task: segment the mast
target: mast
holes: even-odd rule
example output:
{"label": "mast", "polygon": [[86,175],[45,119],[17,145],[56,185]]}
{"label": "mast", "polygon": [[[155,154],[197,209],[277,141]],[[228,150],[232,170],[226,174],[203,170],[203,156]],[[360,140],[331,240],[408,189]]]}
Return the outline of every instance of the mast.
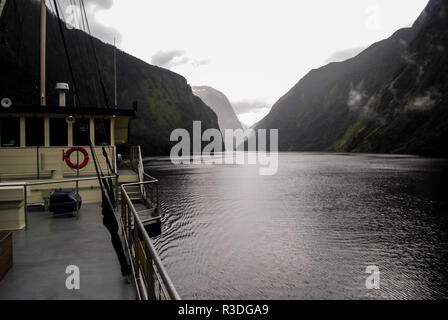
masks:
{"label": "mast", "polygon": [[40,58],[41,56],[40,71],[41,77],[40,82],[41,94],[40,105],[45,107],[46,103],[46,5],[45,0],[41,0],[41,39]]}
{"label": "mast", "polygon": [[115,102],[114,106],[117,107],[118,103],[117,102],[117,76],[116,59],[116,40],[114,36],[114,88],[115,98]]}

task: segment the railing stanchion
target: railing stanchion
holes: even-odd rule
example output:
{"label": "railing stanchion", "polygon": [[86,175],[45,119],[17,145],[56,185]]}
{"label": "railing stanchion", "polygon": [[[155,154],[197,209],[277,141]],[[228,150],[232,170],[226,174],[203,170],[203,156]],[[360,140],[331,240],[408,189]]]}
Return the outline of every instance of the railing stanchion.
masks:
{"label": "railing stanchion", "polygon": [[25,183],[24,188],[24,205],[25,221],[25,230],[28,230],[28,218],[27,201],[27,186]]}
{"label": "railing stanchion", "polygon": [[151,255],[149,251],[149,249],[147,245],[145,244],[146,265],[147,272],[147,278],[148,292],[151,298],[154,299],[156,298],[155,293],[155,284],[153,266]]}
{"label": "railing stanchion", "polygon": [[132,268],[136,285],[137,295],[143,299],[165,299],[180,300],[180,297],[166,271],[158,254],[155,249],[153,244],[126,190],[126,187],[139,187],[146,191],[146,196],[152,198],[152,205],[158,214],[158,180],[144,173],[144,181],[140,182],[124,184],[120,186],[121,190],[122,204],[122,222],[125,228],[129,230],[125,235],[125,240],[128,246],[129,257],[132,264]]}

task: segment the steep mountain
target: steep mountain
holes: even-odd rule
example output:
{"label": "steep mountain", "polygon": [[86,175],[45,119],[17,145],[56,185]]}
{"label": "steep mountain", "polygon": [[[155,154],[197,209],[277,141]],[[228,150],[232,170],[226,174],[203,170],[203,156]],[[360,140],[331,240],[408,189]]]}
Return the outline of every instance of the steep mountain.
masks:
{"label": "steep mountain", "polygon": [[[185,78],[168,70],[150,65],[124,52],[117,50],[118,108],[133,108],[133,101],[138,101],[138,109],[136,117],[131,123],[130,136],[130,144],[141,144],[146,155],[168,155],[172,144],[169,140],[171,131],[177,128],[192,130],[192,120],[201,120],[203,130],[210,128],[218,128],[218,121],[215,113],[193,93]],[[8,46],[0,46],[0,97],[10,97],[16,105],[38,105],[40,100],[39,85],[40,2],[28,0],[7,1],[0,23],[7,26],[8,32],[0,35],[8,40]],[[78,104],[87,107],[107,107],[99,80],[99,73],[103,80],[107,98],[112,108],[114,99],[113,70],[113,47],[79,30],[64,28],[68,48],[80,97]],[[73,90],[73,81],[71,77],[56,17],[48,11],[47,22],[47,104],[57,105],[57,94],[54,88],[57,82],[67,82]],[[74,91],[70,90],[68,102],[73,105]],[[98,68],[96,64],[95,51],[98,59]]]}
{"label": "steep mountain", "polygon": [[220,129],[222,132],[226,129],[239,129],[243,127],[237,117],[233,108],[227,97],[221,92],[213,88],[206,86],[194,86],[192,88],[194,94],[202,99],[217,115]]}
{"label": "steep mountain", "polygon": [[258,124],[257,128],[279,129],[279,146],[281,150],[308,151],[335,151],[389,153],[407,153],[434,156],[448,156],[448,107],[447,103],[448,25],[448,13],[447,2],[443,0],[431,0],[421,15],[411,28],[401,29],[387,39],[374,44],[355,57],[344,62],[332,63],[319,69],[311,71],[274,105],[270,113]]}

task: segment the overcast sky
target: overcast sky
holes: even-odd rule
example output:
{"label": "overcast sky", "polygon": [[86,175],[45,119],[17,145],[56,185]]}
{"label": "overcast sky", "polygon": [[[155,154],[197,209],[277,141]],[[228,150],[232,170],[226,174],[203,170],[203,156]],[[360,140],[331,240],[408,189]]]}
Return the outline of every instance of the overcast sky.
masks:
{"label": "overcast sky", "polygon": [[[260,120],[273,104],[308,72],[331,61],[341,61],[358,53],[372,43],[388,37],[399,28],[410,26],[427,4],[427,0],[235,0],[86,0],[90,5],[91,20],[103,41],[113,42],[114,34],[119,38],[119,48],[150,63],[170,69],[184,76],[191,85],[209,85],[225,93],[231,102],[238,102],[237,112],[247,125]],[[250,105],[254,105],[254,110],[247,110]]]}

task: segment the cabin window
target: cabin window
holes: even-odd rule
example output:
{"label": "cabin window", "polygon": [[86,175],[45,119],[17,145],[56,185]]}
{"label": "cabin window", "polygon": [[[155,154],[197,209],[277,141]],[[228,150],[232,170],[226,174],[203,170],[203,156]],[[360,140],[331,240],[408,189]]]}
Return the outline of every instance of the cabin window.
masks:
{"label": "cabin window", "polygon": [[90,137],[90,126],[89,119],[80,119],[78,118],[73,125],[73,144],[76,146],[88,146],[91,144],[89,143]]}
{"label": "cabin window", "polygon": [[18,147],[20,144],[20,118],[9,117],[7,118],[0,118],[0,146],[5,147]]}
{"label": "cabin window", "polygon": [[95,119],[95,144],[98,145],[109,145],[111,144],[110,125],[110,119]]}
{"label": "cabin window", "polygon": [[50,119],[50,146],[67,146],[68,144],[68,134],[67,123],[65,118],[54,118]]}
{"label": "cabin window", "polygon": [[25,123],[25,132],[26,132],[25,136],[26,146],[44,146],[45,144],[44,131],[44,118],[39,118],[35,117],[37,118],[26,118]]}

